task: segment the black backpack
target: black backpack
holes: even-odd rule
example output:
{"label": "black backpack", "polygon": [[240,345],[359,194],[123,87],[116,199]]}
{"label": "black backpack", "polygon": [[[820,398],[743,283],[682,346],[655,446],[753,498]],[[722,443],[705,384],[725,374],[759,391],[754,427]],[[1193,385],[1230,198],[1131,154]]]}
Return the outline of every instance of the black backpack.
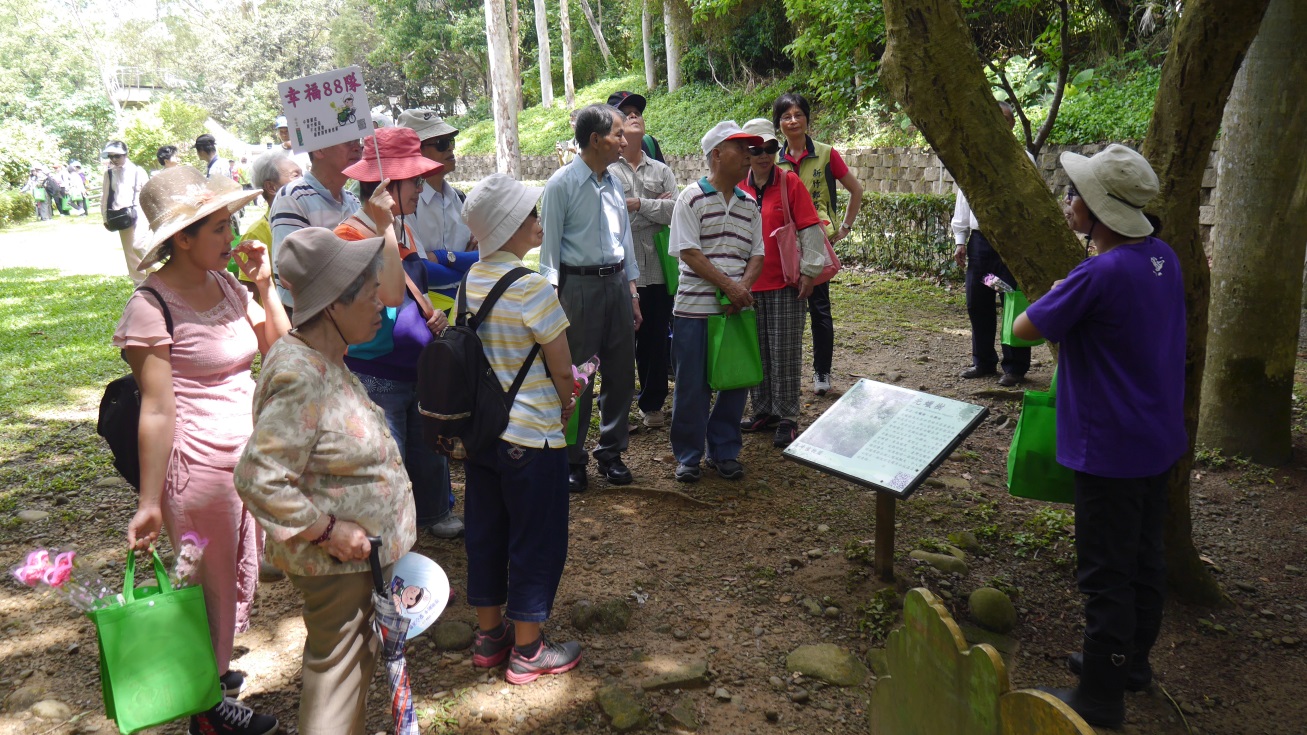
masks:
{"label": "black backpack", "polygon": [[[113,464],[123,478],[139,491],[140,485],[139,440],[138,435],[141,400],[139,387],[132,373],[108,383],[100,403],[97,424],[97,433],[106,440],[113,455]],[[162,296],[153,288],[143,286],[136,289],[153,295],[160,305],[169,336],[173,336],[174,326],[170,311]]]}
{"label": "black backpack", "polygon": [[456,307],[456,322],[424,348],[418,362],[418,408],[422,419],[424,439],[434,451],[456,458],[473,455],[492,446],[508,426],[510,410],[517,394],[540,350],[539,343],[534,346],[516,376],[509,390],[505,391],[490,365],[477,332],[478,327],[488,318],[492,308],[509,286],[532,271],[523,266],[508,272],[496,282],[475,315],[469,313],[466,301],[466,274],[459,290]]}

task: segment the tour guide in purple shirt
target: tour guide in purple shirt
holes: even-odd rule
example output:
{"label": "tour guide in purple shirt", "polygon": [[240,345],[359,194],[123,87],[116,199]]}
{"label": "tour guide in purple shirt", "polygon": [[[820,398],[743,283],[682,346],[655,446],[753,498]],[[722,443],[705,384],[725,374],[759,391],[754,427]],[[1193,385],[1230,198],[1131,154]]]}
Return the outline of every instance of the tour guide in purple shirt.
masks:
{"label": "tour guide in purple shirt", "polygon": [[1188,446],[1183,414],[1185,351],[1184,289],[1178,259],[1168,244],[1152,236],[1155,222],[1146,217],[1142,207],[1158,193],[1158,178],[1144,157],[1122,145],[1111,145],[1091,158],[1064,152],[1060,159],[1071,181],[1063,208],[1069,225],[1092,240],[1099,254],[1083,261],[1015,321],[1014,334],[1027,340],[1044,337],[1061,345],[1057,382],[1057,462],[1075,471],[1075,509],[1078,588],[1087,596],[1083,653],[1070,656],[1070,669],[1082,677],[1076,689],[1047,690],[1065,701],[1093,726],[1120,727],[1124,719],[1124,692],[1148,689],[1153,674],[1147,658],[1160,630],[1164,597],[1163,519],[1166,512],[1166,477]]}

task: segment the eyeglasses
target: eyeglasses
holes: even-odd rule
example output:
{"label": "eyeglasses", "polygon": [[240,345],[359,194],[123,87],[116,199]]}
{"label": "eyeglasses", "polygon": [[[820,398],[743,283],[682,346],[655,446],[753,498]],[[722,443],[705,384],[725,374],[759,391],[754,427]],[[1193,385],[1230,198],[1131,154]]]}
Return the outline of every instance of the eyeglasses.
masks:
{"label": "eyeglasses", "polygon": [[439,152],[446,152],[456,146],[455,135],[426,140],[420,145],[423,147],[434,147]]}
{"label": "eyeglasses", "polygon": [[793,113],[787,113],[779,118],[780,122],[802,122],[806,120],[806,116],[801,112],[797,112]]}
{"label": "eyeglasses", "polygon": [[1070,203],[1073,199],[1080,198],[1080,194],[1073,185],[1068,185],[1065,195],[1065,202]]}
{"label": "eyeglasses", "polygon": [[107,157],[111,160],[121,160],[127,157],[123,154],[111,154]]}
{"label": "eyeglasses", "polygon": [[765,154],[770,155],[775,155],[779,150],[779,143],[776,141],[770,141],[764,146],[750,146],[748,150],[750,154],[756,156]]}

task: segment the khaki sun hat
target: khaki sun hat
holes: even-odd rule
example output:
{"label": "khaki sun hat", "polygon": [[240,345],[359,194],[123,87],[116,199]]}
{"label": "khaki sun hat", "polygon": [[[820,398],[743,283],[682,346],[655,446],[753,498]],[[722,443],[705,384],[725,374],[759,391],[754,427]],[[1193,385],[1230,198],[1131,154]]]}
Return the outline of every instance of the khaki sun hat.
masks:
{"label": "khaki sun hat", "polygon": [[751,135],[758,136],[764,145],[768,142],[778,140],[775,132],[775,128],[771,120],[763,118],[757,118],[747,121],[742,127],[742,131]]}
{"label": "khaki sun hat", "polygon": [[288,234],[276,251],[276,262],[279,278],[291,291],[295,305],[292,318],[292,327],[299,327],[338,300],[346,288],[372,264],[384,243],[384,238],[378,237],[355,241],[345,241],[329,229],[318,227],[306,227]]}
{"label": "khaki sun hat", "polygon": [[478,242],[479,255],[483,258],[499,250],[519,228],[536,205],[544,189],[536,187],[529,187],[502,173],[495,173],[481,180],[468,195],[463,208],[465,222]]}
{"label": "khaki sun hat", "polygon": [[440,115],[433,111],[419,108],[403,111],[398,119],[397,126],[415,131],[421,141],[458,133],[458,129],[444,121]]}
{"label": "khaki sun hat", "polygon": [[1124,145],[1112,144],[1090,158],[1070,152],[1063,152],[1059,158],[1075,188],[1097,220],[1115,232],[1127,237],[1142,237],[1152,234],[1154,228],[1142,210],[1159,192],[1159,181],[1152,167],[1142,155]]}
{"label": "khaki sun hat", "polygon": [[221,210],[234,214],[262,193],[257,190],[248,191],[227,177],[206,178],[197,170],[188,166],[177,166],[158,173],[145,184],[140,193],[140,206],[148,220],[152,235],[146,248],[147,252],[137,269],[143,273],[157,263],[164,245],[182,229]]}

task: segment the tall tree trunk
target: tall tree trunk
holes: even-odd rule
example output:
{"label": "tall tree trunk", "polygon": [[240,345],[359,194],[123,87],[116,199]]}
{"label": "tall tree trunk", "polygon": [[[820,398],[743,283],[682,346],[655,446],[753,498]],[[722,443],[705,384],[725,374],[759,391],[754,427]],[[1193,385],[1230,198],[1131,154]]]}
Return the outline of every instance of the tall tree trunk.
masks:
{"label": "tall tree trunk", "polygon": [[606,66],[611,63],[611,53],[601,28],[592,10],[588,0],[579,0],[584,15],[596,39],[597,44],[603,58]]}
{"label": "tall tree trunk", "polygon": [[512,70],[515,87],[515,104],[519,110],[525,109],[524,99],[522,89],[521,61],[520,56],[520,23],[519,0],[510,0],[509,10],[511,44]]}
{"label": "tall tree trunk", "polygon": [[549,109],[552,105],[553,97],[552,75],[550,59],[550,44],[547,11],[545,0],[534,0],[535,16],[538,50],[538,61],[541,83],[542,106]]}
{"label": "tall tree trunk", "polygon": [[[977,217],[1024,291],[1039,296],[1080,260],[1080,251],[1055,201],[1007,128],[990,94],[957,0],[884,0],[888,45],[881,64],[883,78],[965,192]],[[1166,526],[1167,563],[1172,588],[1184,599],[1215,604],[1222,600],[1220,589],[1199,559],[1192,538],[1188,484],[1197,419],[1206,335],[1208,273],[1198,228],[1198,197],[1202,176],[1234,76],[1270,0],[1188,0],[1165,61],[1157,104],[1142,151],[1157,171],[1162,187],[1155,206],[1167,228],[1159,234],[1175,248],[1185,275],[1188,316],[1186,423],[1192,446],[1172,471],[1169,485],[1170,511]]]}
{"label": "tall tree trunk", "polygon": [[646,84],[647,89],[652,90],[657,87],[657,76],[651,40],[652,34],[652,19],[649,10],[649,0],[642,0],[642,16],[641,20],[642,26],[643,56],[644,60]]}
{"label": "tall tree trunk", "polygon": [[667,79],[669,92],[676,91],[681,85],[680,61],[681,55],[679,36],[678,14],[675,6],[678,0],[664,0],[664,26],[667,63]]}
{"label": "tall tree trunk", "polygon": [[570,19],[569,0],[560,0],[560,14],[561,36],[563,48],[563,65],[565,89],[565,101],[567,109],[575,109],[575,88],[573,75],[571,26]]}
{"label": "tall tree trunk", "polygon": [[520,170],[520,149],[517,124],[518,114],[515,83],[512,77],[513,67],[511,57],[512,45],[508,35],[508,26],[505,22],[505,0],[485,0],[485,7],[490,74],[492,83],[493,112],[496,137],[496,162],[498,171],[517,177]]}
{"label": "tall tree trunk", "polygon": [[1307,5],[1299,0],[1271,0],[1260,30],[1237,77],[1224,116],[1214,226],[1211,233],[1213,287],[1199,436],[1200,443],[1265,464],[1282,465],[1292,456],[1291,405],[1301,312],[1285,306],[1302,302],[1301,266],[1307,244],[1307,146],[1300,144],[1307,135],[1307,100],[1300,91],[1307,86],[1307,58],[1299,49],[1307,40]]}
{"label": "tall tree trunk", "polygon": [[1099,5],[1109,20],[1122,47],[1126,47],[1133,37],[1131,29],[1131,24],[1133,9],[1133,4],[1128,0],[1098,0]]}

